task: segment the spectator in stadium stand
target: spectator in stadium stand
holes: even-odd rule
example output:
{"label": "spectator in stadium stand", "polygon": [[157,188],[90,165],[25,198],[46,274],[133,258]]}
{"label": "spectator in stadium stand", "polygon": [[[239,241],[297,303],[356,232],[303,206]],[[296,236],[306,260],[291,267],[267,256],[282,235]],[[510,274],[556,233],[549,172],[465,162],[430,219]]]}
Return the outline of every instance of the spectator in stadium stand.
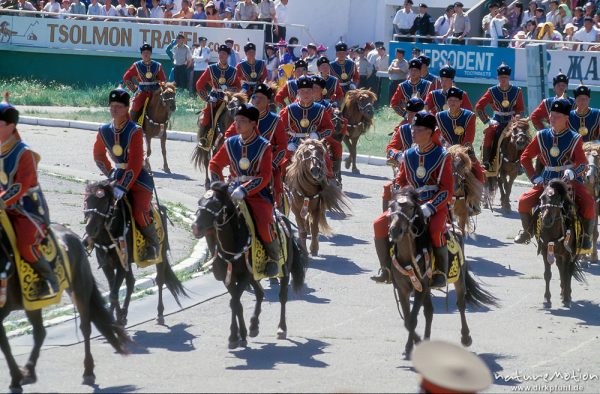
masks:
{"label": "spectator in stadium stand", "polygon": [[300,59],[305,60],[305,62],[308,57],[308,48],[306,47],[302,47],[301,50],[301,54]]}
{"label": "spectator in stadium stand", "polygon": [[140,7],[137,8],[137,18],[142,19],[146,19],[150,17],[151,10],[147,7],[147,2],[144,0],[140,1]]}
{"label": "spectator in stadium stand", "polygon": [[[46,3],[43,9],[44,12],[53,13],[59,13],[61,8],[59,4],[55,0],[51,0],[47,3]],[[54,18],[57,18],[57,15],[50,15],[46,17]]]}
{"label": "spectator in stadium stand", "polygon": [[[192,19],[198,21],[202,21],[206,20],[205,6],[204,5],[200,0],[196,0],[194,12],[192,16]],[[205,26],[205,22],[196,22],[195,25],[201,26]]]}
{"label": "spectator in stadium stand", "polygon": [[[412,9],[413,1],[411,0],[405,0],[404,5],[402,9],[398,10],[393,20],[393,24],[396,28],[398,34],[402,35],[406,35],[410,34],[410,30],[412,27],[417,15]],[[402,37],[397,40],[399,41],[410,42],[413,40],[409,37]]]}
{"label": "spectator in stadium stand", "polygon": [[563,45],[561,49],[566,50],[574,50],[577,44],[573,44],[573,36],[575,32],[578,29],[571,23],[567,23],[564,29],[563,41]]}
{"label": "spectator in stadium stand", "polygon": [[521,30],[522,23],[524,15],[523,14],[523,4],[519,2],[515,2],[509,6],[508,11],[507,20],[508,18],[508,24],[507,29],[508,27],[509,36],[512,37]]}
{"label": "spectator in stadium stand", "polygon": [[[127,6],[127,16],[130,17],[134,18],[137,17],[137,10],[135,6],[131,4]],[[129,20],[129,22],[138,22],[134,20],[133,20]]]}
{"label": "spectator in stadium stand", "polygon": [[[275,5],[273,0],[261,0],[258,5],[259,11],[258,20],[263,22],[276,23],[276,18]],[[265,43],[273,43],[273,24],[265,24],[260,27],[264,30],[264,37]]]}
{"label": "spectator in stadium stand", "polygon": [[388,68],[388,75],[390,80],[388,97],[392,97],[398,86],[402,81],[406,80],[408,73],[408,63],[404,56],[405,56],[405,51],[400,48],[396,48],[395,53],[395,59],[391,63]]}
{"label": "spectator in stadium stand", "polygon": [[367,61],[373,65],[375,64],[375,59],[377,58],[378,54],[377,48],[385,44],[381,41],[376,41],[375,43],[371,43],[369,42],[365,43],[365,48],[364,46]]}
{"label": "spectator in stadium stand", "polygon": [[[69,7],[69,11],[67,11],[71,14],[84,15],[86,14],[86,6],[79,0],[73,0]],[[68,18],[71,19],[81,19],[76,17],[72,16]],[[21,2],[22,0],[18,1]]]}
{"label": "spectator in stadium stand", "polygon": [[237,24],[230,22],[233,21],[233,16],[234,14],[232,9],[228,7],[225,10],[223,21],[228,21],[224,23],[223,22],[222,27],[227,28],[234,28]]}
{"label": "spectator in stadium stand", "polygon": [[[95,16],[101,16],[102,14],[102,7],[98,2],[98,0],[91,0],[91,2],[89,6],[87,11],[87,15],[90,17],[89,20],[96,20],[99,18],[92,18]],[[158,0],[152,0],[157,2],[158,4]]]}
{"label": "spectator in stadium stand", "polygon": [[540,7],[538,7],[535,12],[535,17],[534,19],[537,25],[541,24],[546,22],[546,17],[544,9]]}
{"label": "spectator in stadium stand", "polygon": [[559,4],[558,0],[551,0],[549,3],[549,10],[546,14],[546,22],[552,23],[554,27],[555,26],[557,25],[559,13],[558,8]]}
{"label": "spectator in stadium stand", "polygon": [[[235,11],[235,15],[234,19],[237,21],[258,21],[259,10],[258,6],[251,0],[244,0],[238,2]],[[240,23],[240,27],[247,29],[256,29],[257,25],[252,23]]]}
{"label": "spectator in stadium stand", "polygon": [[280,65],[288,64],[292,62],[291,57],[288,52],[287,49],[287,42],[284,40],[280,40],[276,45],[278,52],[277,56]]}
{"label": "spectator in stadium stand", "polygon": [[[538,40],[543,40],[558,41],[562,42],[562,34],[554,29],[554,26],[549,22],[545,23],[541,24],[540,23],[536,29],[535,38]],[[550,43],[545,45],[547,45],[547,49],[557,49],[562,47],[562,43],[558,44],[552,44]]]}
{"label": "spectator in stadium stand", "polygon": [[[599,31],[594,25],[594,21],[592,17],[586,16],[584,19],[584,27],[575,32],[573,37],[573,41],[578,42],[599,42],[599,36],[598,38]],[[581,45],[577,44],[575,50],[587,50],[589,45]]]}
{"label": "spectator in stadium stand", "polygon": [[209,27],[215,27],[220,28],[224,25],[221,23],[210,22],[210,21],[221,20],[220,16],[216,8],[214,3],[210,0],[206,5],[205,9],[207,22],[206,21],[206,26]]}
{"label": "spectator in stadium stand", "polygon": [[[434,25],[435,35],[438,36],[445,36],[448,31],[450,26],[450,22],[454,14],[454,5],[448,5],[445,10],[444,14],[443,14],[435,21]],[[438,40],[438,42],[442,42],[445,40]]]}
{"label": "spectator in stadium stand", "polygon": [[385,77],[377,74],[378,71],[385,72],[388,70],[388,66],[390,62],[389,60],[389,56],[386,52],[386,47],[382,45],[377,48],[378,55],[375,61],[374,65],[376,76],[376,88],[375,92],[378,98],[380,95],[382,82]]}
{"label": "spectator in stadium stand", "polygon": [[[489,13],[482,18],[482,29],[484,33],[484,37],[491,38],[490,27],[493,18],[495,17],[498,11],[499,6],[495,3],[493,3],[488,6]],[[485,45],[490,46],[489,41],[485,41],[483,45]]]}
{"label": "spectator in stadium stand", "polygon": [[278,76],[279,59],[277,55],[277,52],[275,48],[272,44],[268,44],[265,46],[266,56],[267,80],[268,82],[277,80]]}
{"label": "spectator in stadium stand", "polygon": [[369,82],[370,77],[373,73],[374,67],[366,58],[365,54],[365,50],[362,48],[358,48],[356,51],[357,57],[354,61],[358,70],[359,74],[359,85],[358,87],[362,88],[366,88],[370,87]]}
{"label": "spectator in stadium stand", "polygon": [[595,4],[591,2],[587,2],[584,7],[584,17],[588,17],[588,16],[593,18],[595,10]]}
{"label": "spectator in stadium stand", "polygon": [[278,23],[274,25],[274,41],[278,42],[286,39],[286,26],[284,25],[288,20],[288,0],[278,0],[275,5],[276,19],[276,23]]}
{"label": "spectator in stadium stand", "polygon": [[[112,5],[110,1],[105,1],[105,3],[101,11],[101,15],[107,17],[111,17],[118,16],[116,8]],[[104,20],[106,21],[110,21],[112,19],[108,18]]]}
{"label": "spectator in stadium stand", "polygon": [[583,7],[576,7],[574,11],[574,15],[571,22],[575,27],[576,29],[577,30],[583,27],[584,11]]}
{"label": "spectator in stadium stand", "polygon": [[[18,10],[31,11],[37,11],[35,7],[32,3],[27,0],[19,0],[17,4],[17,8]],[[84,5],[83,13],[84,15],[85,13],[85,7]],[[19,14],[22,16],[25,14]]]}
{"label": "spectator in stadium stand", "polygon": [[[190,6],[189,0],[182,0],[181,5],[181,10],[174,14],[172,18],[177,19],[191,20],[193,16],[193,12]],[[182,25],[187,25],[189,24],[184,22]]]}
{"label": "spectator in stadium stand", "polygon": [[173,49],[174,78],[176,85],[180,91],[188,88],[188,76],[189,72],[188,68],[192,67],[193,61],[191,50],[185,43],[186,40],[184,34],[178,34],[176,38],[177,43]]}
{"label": "spectator in stadium stand", "polygon": [[70,0],[62,0],[60,8],[59,13],[58,19],[67,19],[66,13],[67,15],[68,13],[70,4]]}
{"label": "spectator in stadium stand", "polygon": [[504,31],[504,27],[508,22],[507,18],[504,16],[503,11],[499,9],[492,19],[489,25],[489,33],[492,40],[490,45],[493,47],[504,47],[508,46],[508,42],[497,40],[505,38]]}
{"label": "spectator in stadium stand", "polygon": [[157,21],[154,19],[160,19],[164,18],[164,12],[162,8],[159,4],[159,0],[152,0],[152,7],[150,11],[150,15],[151,23],[157,23],[162,25],[163,21]]}
{"label": "spectator in stadium stand", "polygon": [[115,8],[117,12],[117,16],[125,17],[128,16],[127,5],[125,0],[117,0],[117,4]]}
{"label": "spectator in stadium stand", "polygon": [[[322,44],[321,43],[317,49],[317,57],[326,56],[327,47],[326,47]],[[357,46],[355,46],[357,47],[352,49],[355,49],[359,47]]]}
{"label": "spectator in stadium stand", "polygon": [[192,57],[194,64],[192,81],[194,89],[191,90],[194,92],[195,86],[197,81],[205,70],[208,68],[208,64],[211,56],[211,50],[207,46],[207,37],[198,37],[198,47],[195,48],[193,52]]}
{"label": "spectator in stadium stand", "polygon": [[454,14],[451,20],[448,32],[444,35],[444,39],[450,36],[454,37],[450,42],[451,44],[460,45],[466,44],[464,38],[470,33],[471,27],[471,23],[469,17],[465,14],[463,9],[464,7],[463,3],[457,1],[454,5]]}
{"label": "spectator in stadium stand", "polygon": [[528,9],[523,12],[522,28],[523,27],[524,28],[526,23],[531,20],[535,20],[535,12],[537,8],[537,2],[535,1],[530,1],[528,7]]}
{"label": "spectator in stadium stand", "polygon": [[241,60],[241,58],[239,54],[234,48],[234,40],[228,37],[225,41],[225,45],[226,45],[230,48],[231,52],[228,59],[228,64],[233,67],[235,68],[237,65]]}
{"label": "spectator in stadium stand", "polygon": [[[417,17],[416,17],[410,30],[410,34],[414,35],[425,36],[429,37],[435,35],[434,22],[431,16],[427,12],[429,7],[424,3],[419,3],[419,13]],[[429,43],[432,41],[431,39],[419,38],[415,42]]]}
{"label": "spectator in stadium stand", "polygon": [[567,5],[565,4],[561,4],[558,9],[559,13],[557,23],[554,28],[562,33],[564,33],[565,27],[568,23],[570,23],[572,19],[571,12]]}

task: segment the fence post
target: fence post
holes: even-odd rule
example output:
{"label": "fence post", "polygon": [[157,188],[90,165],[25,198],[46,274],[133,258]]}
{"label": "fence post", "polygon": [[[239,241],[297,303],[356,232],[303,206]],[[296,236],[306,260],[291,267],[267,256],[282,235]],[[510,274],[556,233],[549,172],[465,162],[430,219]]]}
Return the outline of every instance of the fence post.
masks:
{"label": "fence post", "polygon": [[545,44],[534,44],[526,46],[527,72],[527,86],[528,114],[534,111],[537,106],[547,95],[547,83],[546,60],[547,53]]}

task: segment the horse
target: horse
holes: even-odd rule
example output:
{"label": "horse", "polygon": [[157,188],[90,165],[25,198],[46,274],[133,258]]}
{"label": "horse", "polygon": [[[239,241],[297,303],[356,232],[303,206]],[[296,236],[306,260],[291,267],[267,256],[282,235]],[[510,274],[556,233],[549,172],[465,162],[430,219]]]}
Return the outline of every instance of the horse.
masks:
{"label": "horse", "polygon": [[469,221],[469,209],[473,207],[479,207],[482,199],[484,185],[472,174],[472,162],[469,155],[470,149],[469,147],[458,145],[452,145],[446,149],[452,158],[452,167],[454,182],[454,196],[455,200],[452,207],[452,210],[457,220],[457,224],[463,235],[466,235],[466,231],[472,232],[474,230]]}
{"label": "horse", "polygon": [[[248,99],[245,93],[222,92],[221,103],[218,107],[211,108],[211,114],[212,118],[208,126],[202,126],[204,112],[201,112],[198,118],[197,144],[193,151],[191,161],[197,169],[204,169],[205,173],[205,189],[208,190],[210,185],[208,165],[211,158],[218,150],[224,142],[223,136],[234,120],[235,115],[239,106],[248,102]],[[206,105],[214,105],[210,103]]]}
{"label": "horse", "polygon": [[352,167],[352,174],[361,174],[356,165],[357,145],[359,138],[372,126],[375,114],[374,105],[377,100],[376,94],[367,89],[354,89],[347,92],[345,98],[342,111],[342,116],[348,120],[348,135],[344,136],[344,142],[348,149],[349,155],[345,161],[345,169]]}
{"label": "horse", "polygon": [[326,211],[343,215],[345,210],[349,208],[347,199],[341,188],[329,182],[326,177],[326,159],[327,151],[323,142],[311,139],[305,139],[295,152],[291,163],[288,167],[285,182],[289,194],[291,209],[295,216],[299,231],[299,239],[305,249],[308,230],[310,226],[311,235],[310,254],[317,257],[319,248],[318,238],[320,233],[329,236],[333,232],[327,222]]}
{"label": "horse", "polygon": [[501,205],[503,210],[511,212],[510,197],[513,183],[519,173],[520,167],[520,156],[531,141],[531,137],[529,134],[529,118],[524,118],[511,123],[505,132],[505,137],[502,142],[500,148],[500,166],[497,178],[498,186],[500,193]]}
{"label": "horse", "polygon": [[[395,295],[400,307],[405,327],[410,332],[405,348],[405,356],[409,358],[415,344],[422,340],[416,332],[417,318],[422,305],[426,321],[424,339],[430,338],[433,315],[433,306],[429,284],[431,268],[429,264],[431,254],[431,243],[428,234],[426,220],[420,207],[417,193],[413,187],[403,187],[395,196],[390,205],[389,216],[390,223],[389,234],[393,244],[392,270],[392,279]],[[498,306],[497,299],[491,294],[480,286],[470,274],[467,261],[460,266],[460,276],[454,283],[457,300],[457,305],[461,318],[461,343],[467,347],[473,344],[466,318],[465,310],[467,304],[477,307],[490,306]],[[416,273],[421,286],[421,291],[415,291],[407,272],[401,267],[411,265]],[[456,238],[460,240],[460,250],[464,249],[460,234],[455,234]],[[410,302],[410,296],[414,291],[414,301],[411,309]],[[451,253],[449,260],[451,265],[454,257]]]}
{"label": "horse", "polygon": [[147,151],[146,156],[150,157],[152,152],[151,145],[151,139],[156,137],[160,138],[163,161],[163,170],[166,174],[171,172],[167,162],[166,147],[167,134],[166,131],[169,125],[170,116],[176,111],[176,88],[174,83],[160,83],[160,89],[153,92],[152,96],[148,102],[144,115],[142,126],[146,141]]}
{"label": "horse", "polygon": [[[115,313],[116,322],[124,327],[127,323],[128,307],[134,288],[135,280],[131,266],[133,262],[133,242],[127,239],[127,258],[120,256],[119,238],[123,236],[124,221],[126,215],[123,201],[116,202],[113,196],[113,186],[109,180],[91,183],[86,186],[84,201],[84,214],[86,221],[86,243],[95,249],[97,259],[110,285],[110,294],[109,298],[111,313]],[[158,295],[157,318],[158,324],[164,324],[163,285],[170,291],[178,305],[181,306],[179,298],[187,295],[183,285],[174,273],[169,263],[167,255],[168,246],[167,223],[163,220],[163,228],[165,232],[165,238],[162,250],[161,262],[156,265],[156,282],[158,289]],[[126,294],[122,307],[119,303],[119,291],[124,279],[126,283]],[[121,261],[122,257],[127,261]],[[127,234],[131,234],[131,229]],[[163,218],[165,214],[163,210]]]}
{"label": "horse", "polygon": [[542,254],[544,265],[544,277],[546,285],[544,296],[544,304],[547,308],[551,307],[550,281],[552,277],[551,267],[555,261],[559,271],[562,302],[565,307],[570,307],[572,298],[571,279],[574,278],[579,281],[583,281],[583,272],[578,259],[575,226],[577,214],[575,205],[569,194],[569,190],[566,183],[558,179],[553,179],[548,183],[540,197],[540,205],[537,213],[534,217],[539,217],[539,232],[535,230],[538,242],[538,254]]}
{"label": "horse", "polygon": [[[223,182],[214,182],[198,203],[195,221],[192,226],[193,233],[198,239],[211,235],[215,242],[208,246],[215,251],[212,261],[213,274],[217,280],[223,281],[231,297],[230,305],[231,315],[230,335],[228,339],[228,349],[247,346],[247,336],[256,337],[259,332],[259,317],[264,296],[264,291],[260,283],[254,279],[251,264],[252,249],[250,232],[243,216],[232,200],[228,192],[228,184]],[[308,262],[307,253],[302,249],[292,231],[291,224],[286,217],[280,216],[283,225],[288,248],[287,259],[283,268],[283,276],[280,280],[279,302],[281,306],[277,337],[279,339],[287,339],[286,306],[290,276],[291,275],[293,291],[297,293],[304,287],[305,272]],[[256,301],[248,333],[243,314],[243,309],[240,298],[249,285],[254,289]]]}
{"label": "horse", "polygon": [[[598,215],[600,211],[599,209],[598,202],[600,198],[600,143],[592,141],[583,143],[583,148],[588,160],[588,171],[585,180],[585,186],[590,195],[594,197],[595,202],[596,225],[598,222]],[[599,236],[597,226],[594,231],[592,261],[598,261],[597,241]]]}
{"label": "horse", "polygon": [[[65,245],[65,252],[68,256],[71,275],[67,291],[78,311],[80,320],[80,329],[84,337],[84,346],[85,352],[84,363],[83,384],[90,385],[95,384],[94,361],[90,348],[91,322],[119,354],[128,354],[127,346],[131,341],[122,327],[115,325],[110,312],[106,309],[104,300],[96,283],[84,248],[79,237],[68,229],[60,225],[53,224],[51,228],[58,242]],[[28,360],[24,368],[20,369],[12,354],[3,323],[4,319],[13,311],[24,310],[21,285],[15,265],[11,260],[15,257],[9,251],[10,246],[6,244],[6,234],[2,234],[0,253],[1,261],[13,263],[7,271],[6,304],[0,307],[0,347],[6,359],[11,377],[10,392],[22,392],[22,385],[35,383],[37,381],[36,366],[46,334],[43,322],[42,309],[24,311],[32,327],[34,345]]]}

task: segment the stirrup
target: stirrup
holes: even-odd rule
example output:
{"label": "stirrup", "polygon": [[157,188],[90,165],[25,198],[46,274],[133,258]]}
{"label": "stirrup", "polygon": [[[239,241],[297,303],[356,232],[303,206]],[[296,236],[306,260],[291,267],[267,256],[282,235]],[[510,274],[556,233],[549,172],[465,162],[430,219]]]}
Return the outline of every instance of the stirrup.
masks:
{"label": "stirrup", "polygon": [[[520,230],[518,234],[513,241],[515,242],[513,243],[528,245],[531,241],[532,236],[527,231],[523,230]],[[521,241],[521,237],[525,235],[526,239]]]}
{"label": "stirrup", "polygon": [[[436,269],[433,273],[432,278],[430,282],[430,287],[433,289],[438,289],[443,288],[447,286],[447,275],[441,271],[437,270]],[[436,284],[436,278],[440,276],[443,277],[444,284]]]}
{"label": "stirrup", "polygon": [[406,271],[407,276],[408,276],[411,282],[411,283],[416,291],[420,292],[424,289],[422,289],[422,284],[421,282],[417,277],[412,266],[408,266],[410,267],[403,267]]}

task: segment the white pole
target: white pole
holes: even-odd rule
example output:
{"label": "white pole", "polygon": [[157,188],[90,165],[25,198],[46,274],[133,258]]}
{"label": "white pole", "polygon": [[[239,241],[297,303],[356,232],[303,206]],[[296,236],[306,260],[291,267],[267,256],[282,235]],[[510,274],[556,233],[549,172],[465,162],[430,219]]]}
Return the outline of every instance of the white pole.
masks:
{"label": "white pole", "polygon": [[547,95],[546,81],[547,77],[546,68],[546,45],[542,44],[533,44],[526,47],[527,69],[527,87],[528,109],[528,113],[531,113]]}

